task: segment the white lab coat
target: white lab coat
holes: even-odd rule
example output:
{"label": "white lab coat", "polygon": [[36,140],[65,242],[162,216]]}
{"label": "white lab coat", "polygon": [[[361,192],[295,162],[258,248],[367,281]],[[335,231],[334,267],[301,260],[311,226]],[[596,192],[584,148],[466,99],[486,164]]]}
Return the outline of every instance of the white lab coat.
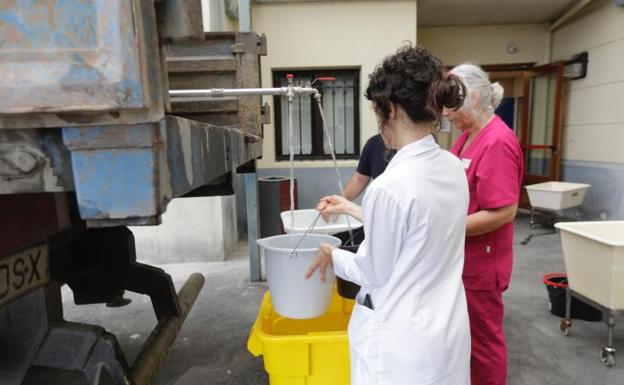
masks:
{"label": "white lab coat", "polygon": [[[423,384],[466,385],[470,384],[470,338],[468,314],[462,278],[466,216],[469,198],[467,183],[463,166],[455,156],[439,148],[431,135],[400,149],[383,174],[372,182],[363,199],[363,221],[366,238],[355,255],[342,249],[332,252],[335,274],[362,286],[348,326],[351,361],[351,385],[419,385]],[[362,305],[365,294],[371,295],[374,311]]]}

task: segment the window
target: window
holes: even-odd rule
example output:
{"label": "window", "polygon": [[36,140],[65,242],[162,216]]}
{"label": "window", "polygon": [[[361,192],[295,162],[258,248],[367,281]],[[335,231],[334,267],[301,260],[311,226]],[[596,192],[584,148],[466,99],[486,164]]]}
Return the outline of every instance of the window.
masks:
{"label": "window", "polygon": [[[318,82],[313,86],[321,92],[323,111],[326,121],[327,127],[336,155],[338,159],[357,159],[359,155],[359,98],[360,94],[359,79],[359,69],[344,70],[277,71],[273,71],[273,82],[275,87],[282,87],[287,86],[287,74],[293,74],[295,85],[307,86],[315,79],[321,77],[335,77],[335,81]],[[331,155],[316,102],[312,96],[297,96],[294,101],[293,132],[293,143],[295,158],[299,160],[314,159],[330,159]],[[276,160],[285,160],[289,159],[288,104],[288,97],[274,96],[276,140]]]}

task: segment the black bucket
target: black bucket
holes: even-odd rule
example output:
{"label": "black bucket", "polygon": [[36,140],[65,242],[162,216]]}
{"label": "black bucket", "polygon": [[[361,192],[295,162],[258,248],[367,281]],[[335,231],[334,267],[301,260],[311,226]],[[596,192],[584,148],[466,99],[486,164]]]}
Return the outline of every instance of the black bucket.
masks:
{"label": "black bucket", "polygon": [[[360,229],[352,230],[353,238],[351,241],[349,231],[347,231],[332,235],[342,240],[342,246],[339,248],[355,253],[364,239],[364,232],[362,227],[358,228]],[[337,281],[337,290],[339,295],[345,298],[351,299],[355,299],[360,290],[360,286],[352,282],[343,279],[339,277],[336,277]]]}
{"label": "black bucket", "polygon": [[[566,298],[566,291],[568,286],[566,274],[548,274],[543,277],[543,281],[547,288],[550,302],[550,312],[554,315],[565,318]],[[574,297],[573,296],[571,303],[571,318],[594,322],[602,321],[603,314],[600,310]]]}

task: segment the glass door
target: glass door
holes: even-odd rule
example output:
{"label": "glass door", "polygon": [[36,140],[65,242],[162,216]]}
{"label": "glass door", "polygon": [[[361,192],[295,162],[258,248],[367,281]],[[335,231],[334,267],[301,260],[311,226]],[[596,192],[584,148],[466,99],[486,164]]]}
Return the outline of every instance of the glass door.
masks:
{"label": "glass door", "polygon": [[561,139],[563,112],[563,89],[564,85],[563,70],[563,63],[555,63],[534,68],[524,72],[524,95],[522,104],[520,141],[524,153],[525,163],[525,176],[524,185],[548,181],[559,180],[561,167]]}

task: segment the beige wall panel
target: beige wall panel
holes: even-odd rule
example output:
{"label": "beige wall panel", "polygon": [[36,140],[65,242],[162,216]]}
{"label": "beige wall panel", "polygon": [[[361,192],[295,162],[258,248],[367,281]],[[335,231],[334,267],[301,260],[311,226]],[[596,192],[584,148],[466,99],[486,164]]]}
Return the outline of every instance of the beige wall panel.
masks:
{"label": "beige wall panel", "polygon": [[[412,0],[391,1],[366,1],[254,4],[252,11],[252,19],[254,30],[267,35],[269,55],[262,59],[262,80],[264,86],[272,86],[272,69],[292,69],[350,67],[360,67],[361,95],[366,88],[368,76],[383,57],[393,53],[405,41],[416,42],[416,1]],[[360,149],[367,139],[377,132],[376,120],[367,100],[362,96],[360,100]],[[258,166],[264,168],[285,167],[288,163],[275,161],[275,132],[272,124],[265,126],[263,157]],[[297,167],[307,167],[332,166],[331,161],[297,161]],[[355,161],[340,161],[340,166],[351,166],[357,164]],[[273,112],[273,98],[266,97],[265,101],[270,103]]]}
{"label": "beige wall panel", "polygon": [[602,86],[569,91],[567,96],[568,100],[564,123],[566,125],[618,124],[624,123],[624,110],[622,100],[624,93],[624,82],[619,82]]}
{"label": "beige wall panel", "polygon": [[[549,54],[548,50],[549,38],[548,28],[546,24],[524,24],[520,25],[473,26],[461,27],[430,27],[418,29],[418,44],[429,48],[448,65],[453,65],[468,61],[476,62],[480,64],[496,64],[530,62],[546,63]],[[511,54],[507,52],[507,46],[511,43],[516,44],[519,49],[517,53]]]}
{"label": "beige wall panel", "polygon": [[624,81],[624,37],[623,39],[595,48],[588,49],[589,57],[588,70],[587,77],[583,79],[573,80],[568,83],[570,90],[573,90]]}
{"label": "beige wall panel", "polygon": [[565,59],[583,50],[595,48],[620,39],[624,38],[624,7],[619,7],[615,6],[612,0],[596,0],[595,4],[591,5],[575,19],[554,32],[553,37],[552,57],[553,61]]}
{"label": "beige wall panel", "polygon": [[600,162],[605,162],[624,163],[624,151],[622,151],[622,143],[624,143],[624,124],[616,125],[581,125],[569,126],[564,128],[564,147],[563,158],[571,160],[576,160]]}
{"label": "beige wall panel", "polygon": [[552,48],[552,61],[569,59],[573,55],[585,51],[589,52],[588,74],[585,79],[567,81],[564,128],[563,159],[605,162],[624,162],[624,153],[621,149],[621,143],[624,143],[624,111],[621,100],[624,90],[624,68],[621,63],[624,59],[624,8],[615,6],[611,0],[596,0],[575,18],[553,33]]}

